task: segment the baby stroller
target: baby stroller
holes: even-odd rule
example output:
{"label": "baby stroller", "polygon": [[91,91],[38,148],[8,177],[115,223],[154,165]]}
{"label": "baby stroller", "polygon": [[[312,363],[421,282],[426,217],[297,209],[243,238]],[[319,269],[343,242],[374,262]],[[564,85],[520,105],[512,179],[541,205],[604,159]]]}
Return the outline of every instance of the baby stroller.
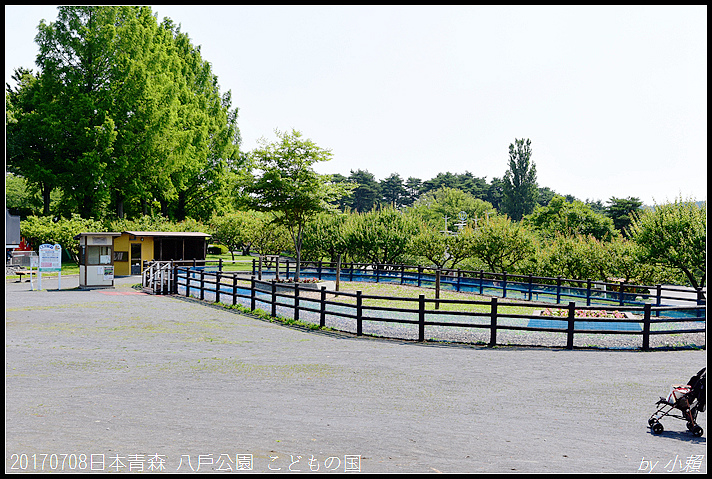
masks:
{"label": "baby stroller", "polygon": [[[658,410],[652,415],[648,421],[653,433],[660,434],[664,431],[663,425],[659,422],[663,417],[667,416],[687,421],[687,427],[695,436],[699,437],[703,435],[703,428],[697,424],[696,420],[698,412],[704,412],[706,404],[706,368],[703,368],[684,385],[673,385],[670,393],[667,398],[660,397],[656,404]],[[681,411],[681,415],[671,413],[675,410]]]}

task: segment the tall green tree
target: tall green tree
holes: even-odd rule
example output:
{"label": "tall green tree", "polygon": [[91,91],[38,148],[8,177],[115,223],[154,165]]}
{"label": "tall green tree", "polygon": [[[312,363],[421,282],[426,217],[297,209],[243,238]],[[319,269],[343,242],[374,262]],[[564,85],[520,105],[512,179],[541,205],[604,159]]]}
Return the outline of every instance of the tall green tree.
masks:
{"label": "tall green tree", "polygon": [[644,203],[639,199],[635,197],[620,198],[612,197],[608,201],[609,205],[605,207],[605,214],[612,219],[615,228],[625,236],[633,218],[640,210]]}
{"label": "tall green tree", "polygon": [[398,173],[393,173],[388,177],[381,181],[379,185],[383,204],[396,208],[401,208],[407,200],[406,198],[407,192],[402,179]]}
{"label": "tall green tree", "polygon": [[[146,204],[161,203],[163,213],[180,220],[192,212],[206,217],[223,187],[223,168],[228,161],[238,157],[239,131],[236,126],[237,112],[231,109],[230,94],[220,95],[215,75],[185,34],[168,19],[159,25],[149,7],[125,6],[72,6],[59,8],[57,21],[48,24],[41,21],[36,39],[39,48],[37,81],[20,84],[19,90],[27,89],[31,102],[23,105],[20,91],[12,98],[17,126],[8,129],[8,142],[18,146],[9,162],[31,182],[47,190],[58,186],[64,192],[61,206],[66,214],[77,210],[84,217],[103,217],[111,211],[120,218],[126,210],[133,214],[146,213]],[[32,168],[34,158],[40,158],[41,168]],[[51,147],[48,152],[41,149],[39,140]]]}
{"label": "tall green tree", "polygon": [[351,200],[350,206],[353,211],[360,212],[367,212],[378,206],[381,194],[380,187],[373,174],[365,170],[359,169],[355,171],[351,170],[350,175],[348,178],[355,186],[350,196]]}
{"label": "tall green tree", "polygon": [[65,180],[68,172],[64,162],[61,146],[63,133],[60,120],[62,109],[54,100],[44,78],[39,77],[30,70],[21,67],[16,69],[12,77],[16,84],[15,88],[6,83],[6,148],[7,170],[23,177],[31,187],[39,191],[42,199],[42,214],[50,215],[51,193],[59,191]]}
{"label": "tall green tree", "polygon": [[330,150],[319,147],[309,139],[303,138],[302,133],[293,129],[291,133],[276,131],[277,141],[270,143],[264,139],[260,140],[260,146],[250,153],[251,166],[255,169],[256,175],[252,184],[246,187],[252,209],[273,213],[274,223],[287,227],[293,242],[297,263],[295,279],[300,280],[300,263],[304,228],[308,221],[320,213],[334,210],[333,203],[348,192],[347,183],[334,183],[330,181],[330,175],[319,175],[313,170],[316,163],[330,160],[332,155]]}
{"label": "tall green tree", "polygon": [[531,160],[532,152],[530,139],[515,139],[515,143],[509,145],[509,167],[503,178],[503,198],[501,211],[516,221],[520,221],[524,215],[531,213],[537,204],[539,196],[536,175],[536,164]]}
{"label": "tall green tree", "polygon": [[678,198],[674,202],[661,205],[655,205],[653,209],[645,210],[633,219],[629,228],[629,237],[640,246],[642,258],[649,263],[674,268],[682,272],[693,287],[704,287],[706,278],[706,201],[701,205]]}

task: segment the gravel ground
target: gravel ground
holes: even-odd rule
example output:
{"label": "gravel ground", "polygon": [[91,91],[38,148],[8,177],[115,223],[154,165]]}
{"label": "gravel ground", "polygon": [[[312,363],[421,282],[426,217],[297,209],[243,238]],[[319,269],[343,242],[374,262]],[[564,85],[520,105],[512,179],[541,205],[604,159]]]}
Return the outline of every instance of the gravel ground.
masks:
{"label": "gravel ground", "polygon": [[[664,418],[665,433],[654,436],[646,425],[659,397],[667,394],[672,383],[684,382],[707,363],[705,350],[654,351],[650,352],[522,347],[484,347],[355,337],[351,334],[286,327],[192,299],[141,294],[130,287],[137,278],[118,278],[114,290],[79,291],[69,278],[62,278],[62,291],[56,291],[56,281],[43,281],[44,291],[29,291],[29,283],[6,283],[6,377],[5,406],[6,472],[90,472],[90,466],[108,472],[132,472],[162,464],[164,472],[201,472],[233,468],[249,456],[253,471],[347,472],[350,466],[367,473],[485,472],[546,473],[617,473],[707,471],[706,437],[692,437],[682,421]],[[706,412],[697,419],[706,430]]]}

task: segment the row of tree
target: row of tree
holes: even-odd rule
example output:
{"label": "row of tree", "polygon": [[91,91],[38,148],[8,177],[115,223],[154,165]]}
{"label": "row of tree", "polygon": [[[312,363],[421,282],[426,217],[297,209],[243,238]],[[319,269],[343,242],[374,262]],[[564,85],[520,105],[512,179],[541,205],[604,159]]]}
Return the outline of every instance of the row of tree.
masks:
{"label": "row of tree", "polygon": [[[609,246],[634,234],[629,243],[644,249],[656,242],[634,226],[647,217],[638,198],[611,198],[608,205],[557,196],[551,189],[538,187],[530,139],[516,139],[509,147],[509,166],[502,178],[488,181],[470,174],[445,173],[425,182],[413,177],[403,181],[396,172],[379,183],[365,170],[352,171],[350,177],[316,174],[314,165],[331,158],[331,151],[318,146],[297,131],[278,132],[276,141],[263,140],[252,152],[241,152],[236,110],[231,108],[231,92],[221,94],[215,74],[185,33],[166,18],[160,24],[148,6],[60,6],[57,22],[40,24],[37,37],[39,74],[19,67],[14,75],[15,87],[6,86],[7,165],[12,177],[41,193],[43,218],[31,218],[23,224],[23,235],[33,237],[32,230],[50,229],[57,219],[90,229],[124,230],[110,221],[149,217],[156,212],[181,224],[208,224],[218,240],[225,241],[219,226],[240,215],[259,215],[263,240],[251,239],[250,243],[264,242],[284,230],[290,246],[279,246],[278,251],[290,250],[297,258],[339,254],[358,260],[381,263],[426,260],[439,266],[476,261],[493,269],[544,271],[533,259],[548,257],[537,248],[574,240]],[[678,217],[673,223],[693,230],[655,230],[667,234],[656,254],[636,256],[647,264],[665,248],[692,247],[676,267],[692,285],[704,284],[704,234],[699,234],[700,219],[684,222]],[[549,261],[565,272],[568,266]]]}
{"label": "row of tree", "polygon": [[[516,274],[606,281],[614,278],[637,284],[673,283],[704,287],[706,280],[706,206],[687,201],[678,200],[643,212],[633,218],[626,237],[609,228],[602,239],[583,231],[590,228],[590,219],[581,219],[580,227],[571,228],[571,215],[561,210],[556,214],[541,208],[520,222],[513,221],[506,216],[494,214],[477,222],[472,219],[455,234],[447,234],[415,208],[402,212],[390,207],[359,213],[317,214],[304,225],[301,256],[304,260],[333,261],[340,255],[343,261],[372,264],[405,264],[511,273]],[[208,224],[189,219],[181,222],[172,222],[161,216],[145,216],[135,220],[116,220],[103,224],[95,220],[82,219],[78,215],[55,222],[49,217],[31,217],[23,222],[23,232],[32,244],[57,243],[76,261],[77,245],[73,237],[81,232],[140,230],[163,231],[201,231],[212,234],[212,241],[225,247],[234,254],[295,254],[293,238],[286,223],[276,224],[272,213],[249,210],[214,216]],[[610,219],[599,218],[600,223],[609,223]]]}

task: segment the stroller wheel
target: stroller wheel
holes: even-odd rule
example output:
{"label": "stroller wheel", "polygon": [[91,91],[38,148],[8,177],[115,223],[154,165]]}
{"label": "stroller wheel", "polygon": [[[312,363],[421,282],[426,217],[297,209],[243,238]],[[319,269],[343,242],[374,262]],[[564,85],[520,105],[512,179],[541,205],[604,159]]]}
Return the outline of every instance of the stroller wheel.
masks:
{"label": "stroller wheel", "polygon": [[697,437],[701,437],[703,434],[703,429],[701,426],[697,425],[696,424],[692,430],[693,434]]}
{"label": "stroller wheel", "polygon": [[648,421],[648,425],[651,427],[658,422],[655,418],[651,417]]}
{"label": "stroller wheel", "polygon": [[658,422],[656,422],[652,427],[652,429],[653,433],[657,434],[661,434],[664,430],[664,429],[663,425]]}

